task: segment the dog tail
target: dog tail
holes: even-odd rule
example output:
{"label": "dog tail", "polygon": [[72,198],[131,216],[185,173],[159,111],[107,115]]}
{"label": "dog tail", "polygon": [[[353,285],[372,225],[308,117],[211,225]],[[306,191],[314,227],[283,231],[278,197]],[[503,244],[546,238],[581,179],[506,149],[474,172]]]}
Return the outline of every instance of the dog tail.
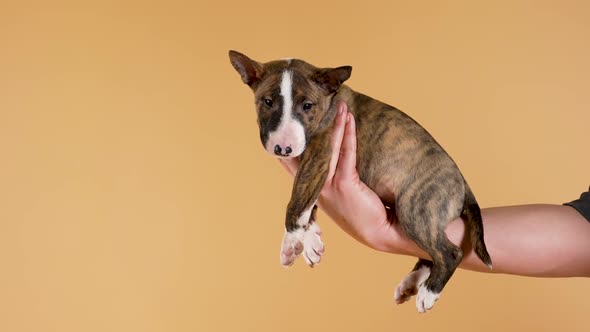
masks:
{"label": "dog tail", "polygon": [[465,197],[463,210],[461,215],[467,222],[470,229],[470,235],[472,246],[477,256],[491,269],[492,267],[492,262],[484,241],[484,234],[483,223],[480,208],[469,186],[465,183]]}

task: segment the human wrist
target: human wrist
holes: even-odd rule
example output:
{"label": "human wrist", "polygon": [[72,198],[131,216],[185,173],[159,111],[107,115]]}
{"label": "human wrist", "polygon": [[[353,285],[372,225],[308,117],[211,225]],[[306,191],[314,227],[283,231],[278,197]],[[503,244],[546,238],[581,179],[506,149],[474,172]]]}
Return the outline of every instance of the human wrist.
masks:
{"label": "human wrist", "polygon": [[387,229],[380,229],[380,228],[371,230],[362,235],[362,242],[371,248],[378,251],[394,254],[402,254],[406,255],[411,253],[412,246],[413,242],[407,238],[397,224],[388,221],[380,226]]}

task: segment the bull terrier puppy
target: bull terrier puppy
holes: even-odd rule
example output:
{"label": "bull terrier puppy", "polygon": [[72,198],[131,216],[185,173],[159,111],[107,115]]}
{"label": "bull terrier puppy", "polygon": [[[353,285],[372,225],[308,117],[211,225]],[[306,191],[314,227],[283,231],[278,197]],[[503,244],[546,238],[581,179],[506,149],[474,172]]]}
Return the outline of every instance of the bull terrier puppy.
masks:
{"label": "bull terrier puppy", "polygon": [[351,75],[352,67],[319,68],[298,59],[287,59],[260,63],[236,51],[229,51],[230,61],[243,80],[253,91],[261,142],[266,151],[279,158],[300,158],[300,167],[295,177],[291,198],[286,211],[285,231],[281,251],[281,265],[290,266],[301,252],[309,266],[319,263],[324,247],[316,220],[316,203],[327,176],[331,153],[331,138],[337,112],[336,106],[339,101],[345,102],[356,121],[357,149],[357,169],[361,180],[379,196],[385,205],[394,210],[402,230],[422,249],[429,254],[431,260],[419,259],[413,270],[400,282],[395,292],[395,300],[399,305],[417,294],[416,305],[419,312],[425,312],[432,307],[462,259],[463,251],[447,239],[445,231],[447,224],[458,217],[464,218],[470,228],[470,239],[476,255],[491,268],[492,262],[485,246],[481,213],[475,197],[454,161],[427,131],[409,116],[394,107],[357,92],[343,84]]}

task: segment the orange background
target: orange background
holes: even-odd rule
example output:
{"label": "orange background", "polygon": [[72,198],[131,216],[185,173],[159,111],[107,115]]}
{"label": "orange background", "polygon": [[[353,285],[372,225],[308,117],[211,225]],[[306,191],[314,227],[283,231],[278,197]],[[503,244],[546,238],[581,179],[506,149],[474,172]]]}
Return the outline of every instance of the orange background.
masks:
{"label": "orange background", "polygon": [[161,1],[2,2],[0,15],[0,331],[444,331],[588,331],[588,281],[584,279],[538,279],[458,271],[432,312],[419,316],[413,303],[395,306],[392,290],[413,265],[415,259],[372,251],[343,234],[325,215],[319,215],[328,251],[321,265],[312,271],[299,261],[289,271],[278,264],[285,205],[289,198],[291,179],[276,162],[264,152],[258,139],[251,93],[228,63],[227,50],[237,49],[260,61],[289,57],[303,58],[319,66],[353,65],[349,86],[401,108],[425,126],[441,142],[459,164],[483,207],[527,203],[559,203],[576,198],[589,185],[588,125],[590,121],[590,6],[587,1],[279,1]]}

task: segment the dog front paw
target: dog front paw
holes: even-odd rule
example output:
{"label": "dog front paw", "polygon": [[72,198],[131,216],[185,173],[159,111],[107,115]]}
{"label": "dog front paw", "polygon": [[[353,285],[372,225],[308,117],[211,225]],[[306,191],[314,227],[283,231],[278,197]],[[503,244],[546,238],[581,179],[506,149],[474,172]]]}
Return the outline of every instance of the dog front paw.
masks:
{"label": "dog front paw", "polygon": [[312,268],[319,263],[324,252],[325,247],[321,239],[321,231],[316,221],[309,226],[309,227],[305,232],[303,236],[303,245],[304,243],[303,255],[306,262]]}
{"label": "dog front paw", "polygon": [[280,257],[281,263],[285,268],[293,264],[297,256],[302,252],[304,247],[302,242],[304,231],[302,228],[293,232],[285,232],[282,243]]}
{"label": "dog front paw", "polygon": [[303,256],[306,263],[311,267],[313,267],[320,262],[321,257],[324,252],[324,245],[320,237],[321,233],[319,226],[314,222],[305,230],[301,228],[292,232],[285,232],[283,239],[280,258],[281,258],[281,263],[285,268],[293,264],[297,256],[303,252]]}

